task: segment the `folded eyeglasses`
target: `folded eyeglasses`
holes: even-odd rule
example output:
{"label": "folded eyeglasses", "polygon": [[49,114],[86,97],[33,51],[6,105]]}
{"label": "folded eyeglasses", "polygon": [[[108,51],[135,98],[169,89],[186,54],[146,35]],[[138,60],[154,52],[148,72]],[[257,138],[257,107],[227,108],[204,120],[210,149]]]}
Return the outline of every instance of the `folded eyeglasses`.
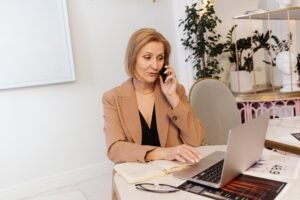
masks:
{"label": "folded eyeglasses", "polygon": [[161,184],[145,183],[138,183],[140,184],[135,184],[136,189],[137,189],[149,192],[158,193],[171,193],[179,191],[180,190],[176,187],[171,185],[165,184]]}

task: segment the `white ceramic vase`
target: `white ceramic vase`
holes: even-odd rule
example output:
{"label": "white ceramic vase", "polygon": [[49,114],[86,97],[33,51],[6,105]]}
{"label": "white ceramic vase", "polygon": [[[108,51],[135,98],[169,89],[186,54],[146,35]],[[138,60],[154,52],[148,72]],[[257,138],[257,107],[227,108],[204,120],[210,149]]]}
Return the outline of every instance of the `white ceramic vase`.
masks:
{"label": "white ceramic vase", "polygon": [[277,5],[278,3],[279,8],[285,8],[290,6],[291,4],[291,0],[276,0]]}
{"label": "white ceramic vase", "polygon": [[282,82],[282,74],[280,70],[276,67],[272,67],[270,71],[270,75],[271,79],[270,81],[272,86],[277,87],[282,87],[283,83]]}
{"label": "white ceramic vase", "polygon": [[253,72],[243,71],[231,71],[230,74],[230,82],[232,92],[239,93],[251,92],[253,89]]}

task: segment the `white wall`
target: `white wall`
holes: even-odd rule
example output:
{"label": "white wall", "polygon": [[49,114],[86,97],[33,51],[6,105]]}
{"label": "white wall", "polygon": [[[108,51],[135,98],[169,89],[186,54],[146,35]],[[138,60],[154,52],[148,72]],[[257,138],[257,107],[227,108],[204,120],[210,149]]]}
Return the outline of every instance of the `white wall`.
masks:
{"label": "white wall", "polygon": [[[6,90],[0,91],[0,162],[0,194],[31,183],[51,177],[97,165],[107,164],[105,149],[105,140],[103,132],[103,113],[101,99],[103,92],[117,85],[127,78],[123,66],[123,60],[125,49],[128,39],[132,32],[141,27],[153,27],[161,31],[174,45],[175,41],[175,28],[173,16],[173,0],[157,0],[155,4],[150,0],[69,0],[68,5],[70,20],[71,32],[77,80],[75,83],[61,84],[29,88]],[[173,55],[171,62],[176,65],[176,56]]]}
{"label": "white wall", "polygon": [[180,39],[184,38],[183,33],[183,27],[178,27],[179,23],[179,19],[180,20],[185,18],[185,8],[187,5],[191,5],[192,3],[199,2],[199,0],[182,0],[180,1],[176,1],[173,6],[174,6],[173,13],[174,11],[174,19],[176,31],[175,32],[175,38],[176,38],[175,42],[173,46],[175,51],[176,59],[175,67],[177,67],[177,77],[180,83],[184,85],[186,89],[187,94],[188,93],[190,88],[194,82],[194,70],[191,61],[185,62],[187,61],[185,61],[188,56],[190,52],[188,52],[181,43]]}

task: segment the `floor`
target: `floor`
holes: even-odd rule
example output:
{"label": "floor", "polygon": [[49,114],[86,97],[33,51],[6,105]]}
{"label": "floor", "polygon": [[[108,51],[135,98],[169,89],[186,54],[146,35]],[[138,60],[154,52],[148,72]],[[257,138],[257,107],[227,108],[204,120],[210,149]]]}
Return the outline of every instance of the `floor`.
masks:
{"label": "floor", "polygon": [[111,200],[111,194],[112,176],[111,174],[107,174],[102,176],[76,183],[76,184],[64,186],[65,187],[60,187],[53,190],[48,191],[28,197],[20,199],[18,200]]}

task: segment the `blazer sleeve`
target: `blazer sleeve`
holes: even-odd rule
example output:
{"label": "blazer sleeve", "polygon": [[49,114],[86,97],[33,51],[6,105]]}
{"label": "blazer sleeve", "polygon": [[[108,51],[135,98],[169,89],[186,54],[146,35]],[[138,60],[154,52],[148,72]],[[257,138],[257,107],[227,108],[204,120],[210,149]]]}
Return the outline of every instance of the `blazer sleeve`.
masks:
{"label": "blazer sleeve", "polygon": [[204,134],[205,133],[204,129],[199,120],[194,114],[190,105],[187,98],[185,90],[183,86],[179,84],[178,87],[178,93],[180,100],[179,104],[173,109],[169,111],[168,115],[172,123],[179,129],[181,138],[184,143],[193,146],[199,146],[203,144]]}
{"label": "blazer sleeve", "polygon": [[104,132],[106,136],[107,154],[108,158],[114,163],[127,162],[145,162],[145,156],[147,152],[158,147],[153,146],[143,145],[134,143],[133,139],[128,139],[123,128],[120,117],[119,108],[116,95],[111,91],[103,94],[102,100],[104,113]]}

